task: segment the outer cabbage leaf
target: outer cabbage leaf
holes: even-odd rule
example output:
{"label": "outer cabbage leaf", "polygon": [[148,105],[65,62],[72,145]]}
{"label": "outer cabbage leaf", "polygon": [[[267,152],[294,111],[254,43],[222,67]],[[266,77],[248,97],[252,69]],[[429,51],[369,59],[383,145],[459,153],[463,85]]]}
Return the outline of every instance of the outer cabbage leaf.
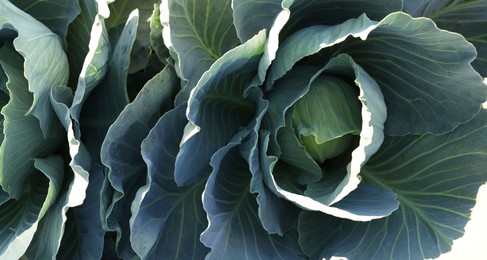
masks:
{"label": "outer cabbage leaf", "polygon": [[259,76],[259,81],[254,83],[258,85],[262,84],[265,80],[266,75],[265,74],[272,62],[276,58],[276,53],[279,47],[279,42],[281,31],[289,20],[290,14],[289,6],[291,5],[294,0],[283,0],[281,4],[282,9],[276,16],[269,30],[268,36],[268,40],[266,42],[265,48],[263,56],[260,61],[258,74]]}
{"label": "outer cabbage leaf", "polygon": [[[349,221],[311,212],[303,212],[299,219],[300,242],[307,254],[312,258],[336,256],[346,256],[350,259],[419,259],[434,258],[451,249],[452,241],[463,235],[465,225],[468,221],[471,209],[474,205],[478,188],[487,181],[486,166],[487,149],[485,139],[487,135],[487,110],[482,110],[471,122],[460,126],[451,133],[439,136],[431,135],[396,137],[387,137],[377,154],[372,157],[361,173],[365,181],[381,187],[394,190],[401,204],[398,210],[388,217],[364,223]],[[318,233],[321,238],[316,240]]]}
{"label": "outer cabbage leaf", "polygon": [[[76,260],[95,259],[101,259],[104,246],[104,241],[105,231],[102,227],[102,222],[100,216],[100,196],[104,178],[103,168],[94,166],[90,168],[89,184],[86,190],[86,196],[82,205],[75,207],[69,208],[66,214],[64,233],[58,253],[56,257],[60,259],[71,259]],[[76,196],[76,191],[72,187],[68,196]],[[64,201],[64,197],[59,200]]]}
{"label": "outer cabbage leaf", "polygon": [[[62,141],[62,135],[55,136],[52,138],[44,139],[43,132],[39,125],[39,121],[32,115],[26,115],[33,101],[32,93],[29,92],[27,80],[23,76],[23,61],[22,56],[16,52],[11,44],[5,44],[0,50],[0,63],[9,80],[7,86],[9,93],[10,99],[7,105],[2,108],[2,113],[4,117],[4,139],[0,147],[0,179],[3,190],[9,193],[11,198],[19,199],[25,191],[23,189],[24,182],[34,170],[34,158],[42,158],[56,151]],[[56,132],[60,134],[63,133],[58,122],[55,122]]]}
{"label": "outer cabbage leaf", "polygon": [[484,77],[487,76],[487,36],[485,33],[485,24],[487,21],[487,1],[483,0],[466,1],[464,0],[459,1],[447,0],[405,0],[404,10],[414,16],[422,16],[431,18],[437,24],[439,28],[459,33],[475,46],[478,53],[477,59],[472,62],[472,66]]}
{"label": "outer cabbage leaf", "polygon": [[[265,31],[261,32],[245,43],[229,51],[214,64],[202,77],[194,89],[188,102],[187,118],[189,119],[176,161],[175,176],[176,183],[183,185],[200,179],[205,173],[210,171],[208,164],[213,153],[228,142],[238,131],[240,127],[247,125],[254,116],[256,106],[253,102],[245,97],[245,92],[257,73],[257,66],[263,50],[266,38]],[[194,151],[201,151],[198,156],[194,156]],[[188,165],[188,161],[193,162]]]}
{"label": "outer cabbage leaf", "polygon": [[0,245],[0,254],[3,258],[16,259],[23,255],[32,239],[37,228],[37,219],[46,195],[47,193],[47,185],[39,185],[39,181],[38,179],[34,185],[30,179],[26,186],[32,186],[31,193],[17,201],[12,199],[7,201],[0,205],[0,212],[2,212],[2,226],[11,228],[13,229],[4,228],[0,234],[2,241]]}
{"label": "outer cabbage leaf", "polygon": [[374,1],[364,0],[331,0],[327,1],[315,0],[295,0],[293,1],[282,1],[285,2],[293,2],[290,7],[291,15],[290,20],[284,30],[283,35],[287,36],[298,29],[308,27],[314,25],[331,25],[340,24],[351,18],[359,17],[363,14],[365,14],[373,20],[378,21],[393,12],[402,10],[402,0],[378,0]]}
{"label": "outer cabbage leaf", "polygon": [[[236,31],[238,37],[242,43],[251,38],[261,30],[264,29],[270,29],[276,17],[281,11],[283,9],[281,4],[282,0],[268,0],[264,1],[246,0],[233,0],[232,2],[233,18]],[[252,16],[252,20],[248,18]]]}
{"label": "outer cabbage leaf", "polygon": [[298,233],[294,230],[288,232],[281,236],[268,234],[260,222],[258,214],[258,207],[253,194],[249,192],[252,175],[245,160],[241,155],[237,145],[248,135],[248,131],[241,131],[230,141],[228,145],[220,149],[212,158],[211,163],[213,171],[208,179],[203,196],[203,205],[208,215],[209,227],[201,234],[201,241],[212,249],[206,259],[226,259],[230,258],[245,259],[302,259],[305,258],[296,242]]}
{"label": "outer cabbage leaf", "polygon": [[[82,106],[92,91],[101,81],[104,77],[106,73],[109,61],[110,53],[110,47],[107,30],[105,24],[105,20],[109,14],[107,5],[102,1],[98,2],[97,6],[90,5],[90,1],[84,1],[82,7],[82,18],[78,17],[71,26],[72,33],[68,34],[68,37],[74,33],[80,34],[83,38],[87,38],[86,41],[77,39],[78,47],[84,50],[79,52],[79,56],[83,57],[82,61],[78,57],[71,59],[70,65],[75,64],[80,67],[80,73],[78,74],[76,91],[70,109],[70,113],[75,125],[75,133],[77,138],[81,137],[78,129]],[[86,31],[82,32],[90,25],[91,31]],[[98,11],[92,16],[91,12]],[[77,72],[77,70],[70,70],[73,72]]]}
{"label": "outer cabbage leaf", "polygon": [[[262,84],[265,79],[265,74],[272,61],[274,60],[279,44],[279,35],[282,29],[289,19],[290,14],[289,7],[294,0],[267,0],[263,1],[245,0],[232,0],[233,20],[237,34],[237,35],[242,43],[248,40],[262,30],[268,31],[268,38],[266,42],[263,56],[260,61],[258,74],[259,78],[254,81],[253,84],[258,85]],[[254,19],[247,19],[251,16]]]}
{"label": "outer cabbage leaf", "polygon": [[[92,85],[92,87],[97,86],[92,91],[89,98],[88,97],[83,105],[83,109],[80,114],[80,120],[81,132],[91,133],[84,140],[87,147],[91,154],[99,156],[102,142],[110,125],[114,122],[118,115],[129,102],[126,90],[126,83],[129,63],[130,51],[136,36],[136,30],[138,22],[138,12],[135,10],[129,18],[123,30],[119,36],[115,46],[113,46],[112,54],[107,65],[105,76],[98,85]],[[86,94],[80,96],[84,98]],[[95,158],[96,161],[100,160]]]}
{"label": "outer cabbage leaf", "polygon": [[422,16],[423,11],[424,11],[431,0],[403,0],[403,10],[411,15],[416,17],[418,16]]}
{"label": "outer cabbage leaf", "polygon": [[0,8],[0,28],[6,27],[14,30],[18,33],[14,41],[15,49],[25,58],[24,70],[24,74],[29,83],[29,91],[33,93],[34,98],[28,113],[34,115],[38,120],[45,137],[54,137],[57,133],[57,118],[50,104],[50,93],[51,87],[59,85],[66,85],[68,78],[68,62],[66,56],[62,47],[62,43],[58,36],[50,31],[47,27],[6,0],[2,0]]}
{"label": "outer cabbage leaf", "polygon": [[129,70],[129,74],[144,69],[147,65],[151,47],[150,42],[150,20],[155,4],[161,1],[156,0],[146,0],[142,1],[138,0],[118,0],[109,4],[110,12],[110,16],[107,20],[106,24],[108,28],[116,28],[125,24],[130,14],[134,9],[138,9],[140,18],[138,27],[137,28],[137,35],[131,51],[131,60]]}
{"label": "outer cabbage leaf", "polygon": [[198,1],[186,0],[163,0],[161,6],[161,21],[164,27],[164,42],[171,52],[171,56],[176,62],[176,70],[181,78],[187,81],[187,85],[184,90],[179,99],[178,103],[184,103],[187,99],[191,90],[196,84],[205,71],[209,69],[212,64],[226,52],[239,44],[239,43],[233,23],[231,8],[231,0],[202,0]]}
{"label": "outer cabbage leaf", "polygon": [[129,240],[130,235],[129,226],[130,210],[131,204],[135,197],[137,191],[141,186],[145,184],[147,169],[140,152],[142,142],[162,114],[172,107],[173,99],[175,95],[175,89],[178,88],[179,82],[172,65],[168,65],[165,69],[158,74],[145,85],[133,102],[126,106],[115,121],[110,127],[104,140],[101,150],[101,159],[103,163],[107,168],[107,178],[114,191],[106,213],[106,222],[110,230],[116,230],[119,236],[123,239]]}
{"label": "outer cabbage leaf", "polygon": [[[94,28],[99,28],[101,22],[97,21],[95,26],[95,19],[98,14],[103,14],[103,18],[107,18],[108,14],[103,12],[105,11],[97,7],[104,5],[106,6],[106,11],[108,11],[105,1],[79,0],[80,13],[79,14],[68,27],[68,32],[66,38],[67,45],[66,52],[69,64],[69,86],[75,86],[81,73],[85,58],[92,55],[88,55],[90,41],[96,41],[89,38],[98,38],[96,32],[100,30]],[[99,56],[103,56],[102,52]]]}
{"label": "outer cabbage leaf", "polygon": [[[108,62],[105,76],[91,93],[83,104],[79,120],[81,133],[90,133],[81,137],[92,159],[92,168],[101,165],[100,154],[102,143],[105,137],[109,127],[116,119],[125,106],[129,103],[126,90],[126,83],[130,57],[130,52],[136,36],[136,31],[138,23],[138,12],[135,10],[129,17],[122,31],[118,34],[114,34],[112,40],[116,40],[115,45],[112,50],[112,54]],[[120,236],[117,239],[118,252],[122,258],[128,258],[134,255],[129,244],[121,245],[123,243],[129,243],[128,238],[122,241],[119,247]],[[111,230],[105,220],[107,206],[104,202],[101,206],[101,216],[104,221],[104,229]],[[110,193],[109,184],[105,182],[103,191],[106,195]],[[80,93],[82,100],[86,94]],[[101,58],[102,64],[106,61]],[[85,84],[94,82],[89,81]],[[97,78],[91,78],[96,81]]]}
{"label": "outer cabbage leaf", "polygon": [[340,52],[347,53],[370,74],[372,78],[379,83],[387,105],[388,117],[385,127],[385,132],[391,135],[420,134],[430,133],[439,134],[451,131],[461,123],[467,122],[478,112],[487,95],[487,91],[479,74],[474,70],[470,64],[476,56],[475,48],[460,35],[438,29],[434,23],[428,18],[413,18],[406,14],[398,12],[388,16],[373,29],[364,41],[353,40],[341,47]]}
{"label": "outer cabbage leaf", "polygon": [[[63,161],[60,156],[52,156],[41,159],[34,159],[34,166],[38,171],[32,174],[26,182],[25,189],[26,193],[18,200],[12,199],[0,205],[0,210],[1,214],[0,223],[3,228],[0,233],[2,243],[0,245],[0,257],[7,259],[18,259],[24,254],[31,242],[35,245],[39,242],[44,242],[34,233],[38,230],[39,222],[55,202],[60,192],[63,181],[63,176],[64,170]],[[43,251],[39,254],[52,254],[60,240],[53,239],[52,241],[48,241],[49,246]],[[60,238],[60,230],[53,229],[51,234],[56,235]],[[44,229],[39,232],[46,231]]]}
{"label": "outer cabbage leaf", "polygon": [[355,19],[351,19],[339,24],[331,26],[314,26],[308,27],[297,32],[286,38],[277,51],[276,58],[269,70],[266,80],[266,89],[269,90],[275,81],[287,73],[297,62],[305,57],[318,53],[322,49],[341,43],[349,36],[365,38],[370,31],[374,28],[376,23],[371,20],[364,14]]}
{"label": "outer cabbage leaf", "polygon": [[77,0],[51,0],[41,1],[19,0],[8,0],[22,10],[41,22],[50,29],[50,30],[58,35],[60,39],[65,40],[67,33],[69,24],[77,17],[80,12],[80,7]]}
{"label": "outer cabbage leaf", "polygon": [[179,141],[182,137],[187,120],[185,116],[185,103],[166,113],[157,123],[142,144],[142,154],[148,169],[147,184],[140,189],[132,205],[132,217],[130,221],[131,229],[131,240],[133,248],[142,259],[203,259],[209,250],[199,241],[199,236],[207,224],[206,217],[201,201],[201,196],[205,183],[204,181],[197,182],[188,186],[178,187],[174,180],[174,168],[175,158],[179,149]]}
{"label": "outer cabbage leaf", "polygon": [[154,10],[151,17],[150,24],[150,43],[153,50],[161,62],[166,63],[166,60],[169,56],[169,51],[164,44],[163,35],[162,36],[163,27],[161,21],[159,5],[154,5]]}
{"label": "outer cabbage leaf", "polygon": [[65,175],[65,166],[61,156],[56,156],[43,159],[36,159],[37,168],[48,176],[51,175],[56,176],[57,180],[51,179],[52,184],[58,189],[55,194],[51,194],[52,205],[39,222],[37,229],[24,255],[31,259],[53,259],[57,252],[60,245],[64,230],[65,215],[64,217],[66,201],[60,198],[65,196],[65,189],[62,188],[63,182],[63,175]]}

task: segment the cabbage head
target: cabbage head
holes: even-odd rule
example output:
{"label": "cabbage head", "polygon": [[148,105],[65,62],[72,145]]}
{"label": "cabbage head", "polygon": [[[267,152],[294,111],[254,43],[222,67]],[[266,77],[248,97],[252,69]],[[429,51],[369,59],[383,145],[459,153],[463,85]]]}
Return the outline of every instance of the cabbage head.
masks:
{"label": "cabbage head", "polygon": [[450,251],[454,240],[463,236],[480,186],[487,182],[487,44],[487,0],[171,0],[0,0],[0,100],[2,122],[0,157],[0,259],[328,259],[341,256],[350,259],[432,259]]}

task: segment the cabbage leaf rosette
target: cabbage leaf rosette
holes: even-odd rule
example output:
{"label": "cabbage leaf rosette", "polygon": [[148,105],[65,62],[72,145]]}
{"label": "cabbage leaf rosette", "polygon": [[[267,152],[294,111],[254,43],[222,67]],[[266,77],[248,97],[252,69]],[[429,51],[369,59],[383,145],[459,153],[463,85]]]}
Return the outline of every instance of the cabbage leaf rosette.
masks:
{"label": "cabbage leaf rosette", "polygon": [[[207,61],[187,39],[189,31],[178,28],[177,15],[171,12],[178,1],[168,1],[169,13],[165,41],[179,63],[181,73],[191,86],[186,113],[188,120],[175,162],[174,178],[179,187],[191,188],[204,185],[202,204],[208,223],[201,235],[201,242],[209,248],[208,259],[286,259],[303,258],[318,259],[342,256],[352,259],[417,259],[434,258],[451,249],[452,241],[462,236],[479,187],[487,181],[486,111],[481,107],[487,96],[487,90],[481,74],[485,64],[476,50],[484,47],[481,41],[470,43],[468,38],[486,37],[481,24],[487,17],[481,13],[466,27],[452,26],[455,20],[470,20],[467,4],[485,9],[485,1],[429,1],[428,5],[414,1],[285,1],[257,1],[233,0],[232,13],[236,34],[242,44],[225,53],[197,81],[193,81],[191,72]],[[228,34],[217,36],[218,44],[225,44]],[[471,33],[466,39],[463,30]]]}
{"label": "cabbage leaf rosette", "polygon": [[450,251],[455,240],[463,236],[480,186],[487,181],[487,0],[58,0],[0,0],[0,259],[331,259],[338,256],[350,259],[432,259]]}

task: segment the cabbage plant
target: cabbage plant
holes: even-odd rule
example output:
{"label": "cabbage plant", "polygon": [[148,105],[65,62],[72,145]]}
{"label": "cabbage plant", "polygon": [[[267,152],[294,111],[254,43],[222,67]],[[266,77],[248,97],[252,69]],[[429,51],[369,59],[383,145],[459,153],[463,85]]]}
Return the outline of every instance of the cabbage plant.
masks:
{"label": "cabbage plant", "polygon": [[45,0],[0,0],[0,99],[2,122],[0,157],[0,259],[329,259],[335,256],[350,259],[434,259],[451,250],[453,241],[463,236],[480,186],[487,182],[487,89],[483,80],[487,75],[487,1],[481,0],[197,0]]}

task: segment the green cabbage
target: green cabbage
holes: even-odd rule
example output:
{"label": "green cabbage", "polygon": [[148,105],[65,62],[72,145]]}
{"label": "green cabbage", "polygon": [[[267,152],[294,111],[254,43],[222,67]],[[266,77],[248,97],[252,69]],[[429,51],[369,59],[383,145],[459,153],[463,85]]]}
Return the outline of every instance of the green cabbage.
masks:
{"label": "green cabbage", "polygon": [[144,1],[122,0],[0,0],[0,104],[1,108],[0,161],[0,259],[329,259],[335,256],[351,259],[434,259],[451,250],[453,241],[463,236],[480,186],[487,182],[487,88],[483,80],[487,75],[487,0],[374,0],[162,0]]}

